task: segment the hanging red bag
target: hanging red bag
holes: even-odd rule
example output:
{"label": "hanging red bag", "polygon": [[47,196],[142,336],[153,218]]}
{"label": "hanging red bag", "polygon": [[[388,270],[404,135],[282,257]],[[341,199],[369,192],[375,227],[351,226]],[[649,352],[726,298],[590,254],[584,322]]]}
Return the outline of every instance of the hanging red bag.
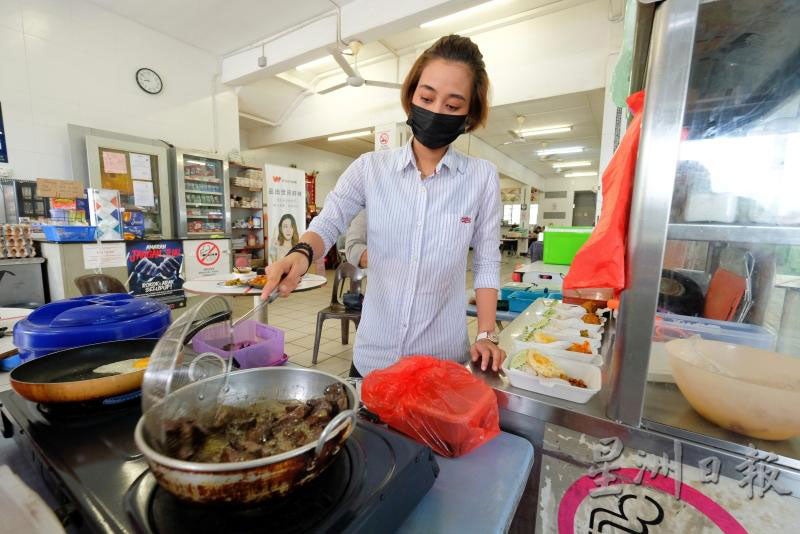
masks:
{"label": "hanging red bag", "polygon": [[644,90],[628,96],[627,103],[634,116],[621,142],[603,174],[602,181],[602,208],[598,223],[591,235],[578,252],[563,282],[563,289],[601,288],[611,288],[620,291],[626,287],[625,269],[626,245],[631,199],[639,144],[644,98]]}
{"label": "hanging red bag", "polygon": [[492,389],[457,362],[439,360],[429,356],[408,356],[388,368],[370,373],[362,383],[362,399],[367,408],[391,427],[430,447],[441,456],[454,457],[466,454],[499,434],[499,412],[495,395]]}

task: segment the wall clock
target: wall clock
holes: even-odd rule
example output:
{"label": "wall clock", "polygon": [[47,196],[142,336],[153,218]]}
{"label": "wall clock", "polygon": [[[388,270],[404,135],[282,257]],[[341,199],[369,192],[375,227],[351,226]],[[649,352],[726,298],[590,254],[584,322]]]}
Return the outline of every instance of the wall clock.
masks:
{"label": "wall clock", "polygon": [[163,88],[163,82],[160,76],[153,70],[149,68],[140,68],[136,73],[136,79],[137,83],[142,90],[153,95],[160,93]]}

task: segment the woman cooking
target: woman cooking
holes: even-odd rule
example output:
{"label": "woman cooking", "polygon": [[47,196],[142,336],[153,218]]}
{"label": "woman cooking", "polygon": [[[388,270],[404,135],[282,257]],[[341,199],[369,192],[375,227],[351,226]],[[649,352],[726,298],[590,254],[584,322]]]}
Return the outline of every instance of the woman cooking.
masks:
{"label": "woman cooking", "polygon": [[[262,299],[269,295],[284,275],[278,290],[286,297],[296,286],[315,258],[322,257],[361,209],[367,209],[370,280],[354,350],[352,375],[363,375],[395,363],[402,355],[423,354],[464,363],[470,355],[482,368],[498,370],[506,354],[496,345],[495,320],[500,261],[499,242],[500,201],[498,173],[491,163],[459,153],[451,145],[461,133],[472,131],[485,124],[488,114],[488,77],[480,50],[469,38],[453,35],[440,38],[416,60],[403,84],[401,101],[414,137],[404,148],[364,154],[349,166],[326,199],[324,209],[285,257],[269,267]],[[465,304],[466,266],[469,247],[474,249],[473,269],[478,315],[478,335],[471,347],[467,338]]]}

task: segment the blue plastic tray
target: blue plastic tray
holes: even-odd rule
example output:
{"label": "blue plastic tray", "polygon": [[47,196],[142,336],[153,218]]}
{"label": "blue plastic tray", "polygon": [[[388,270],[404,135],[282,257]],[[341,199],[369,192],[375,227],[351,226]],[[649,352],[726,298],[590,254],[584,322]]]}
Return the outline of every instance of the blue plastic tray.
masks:
{"label": "blue plastic tray", "polygon": [[96,226],[66,226],[42,225],[42,229],[47,240],[55,242],[90,242],[95,240]]}

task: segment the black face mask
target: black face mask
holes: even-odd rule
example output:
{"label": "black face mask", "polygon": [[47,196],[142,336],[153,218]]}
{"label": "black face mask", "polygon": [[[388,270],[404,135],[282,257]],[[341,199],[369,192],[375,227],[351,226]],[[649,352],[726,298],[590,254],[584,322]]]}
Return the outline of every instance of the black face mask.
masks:
{"label": "black face mask", "polygon": [[414,137],[424,146],[431,149],[437,149],[450,144],[460,135],[465,132],[467,115],[451,115],[436,113],[415,105],[411,103],[411,113],[407,123],[412,129]]}

